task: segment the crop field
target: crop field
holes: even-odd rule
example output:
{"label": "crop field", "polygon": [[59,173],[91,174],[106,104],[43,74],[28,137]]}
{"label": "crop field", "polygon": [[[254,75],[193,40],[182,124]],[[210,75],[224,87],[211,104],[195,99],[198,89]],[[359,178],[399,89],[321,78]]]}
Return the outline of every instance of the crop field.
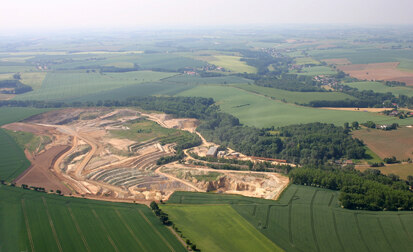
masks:
{"label": "crop field", "polygon": [[221,55],[213,55],[214,59],[213,60],[209,60],[208,62],[217,66],[219,66],[231,71],[231,72],[244,73],[244,72],[249,73],[256,73],[257,69],[253,67],[246,64],[246,62],[240,61],[241,57],[237,56]]}
{"label": "crop field", "polygon": [[170,54],[142,54],[133,62],[140,65],[143,69],[159,68],[168,70],[172,71],[176,71],[179,69],[187,67],[191,67],[195,68],[205,66],[206,62],[187,57],[183,57],[178,55]]}
{"label": "crop field", "polygon": [[[402,164],[394,164],[388,165],[381,167],[376,167],[373,169],[377,169],[381,171],[381,173],[388,175],[390,174],[394,174],[400,176],[401,179],[403,179],[407,180],[408,175],[409,176],[413,176],[413,164],[406,163]],[[357,170],[364,171],[368,169],[371,169],[371,167],[361,166],[360,167],[356,167]]]}
{"label": "crop field", "polygon": [[67,101],[85,101],[124,100],[130,97],[139,97],[155,95],[167,95],[172,96],[194,87],[194,84],[180,84],[167,81],[163,81],[159,82],[154,82],[144,83],[137,85],[129,85],[114,89],[107,90],[89,94],[83,95],[76,98],[71,99],[67,99]]}
{"label": "crop field", "polygon": [[186,75],[180,74],[182,75],[177,75],[166,79],[165,81],[170,82],[174,82],[182,84],[221,84],[240,83],[253,83],[253,81],[251,80],[236,76],[232,76],[210,77],[203,77]]}
{"label": "crop field", "polygon": [[13,79],[13,74],[10,73],[6,74],[2,73],[4,74],[0,74],[0,80],[6,80]]}
{"label": "crop field", "polygon": [[32,87],[35,90],[40,89],[42,85],[47,73],[45,72],[28,72],[26,73],[21,73],[21,82]]}
{"label": "crop field", "polygon": [[0,65],[0,74],[11,73],[23,72],[28,71],[35,71],[35,68],[32,66],[23,66],[5,65]]}
{"label": "crop field", "polygon": [[319,100],[327,100],[331,101],[336,100],[347,100],[345,99],[354,100],[357,98],[343,93],[337,92],[295,92],[279,89],[259,86],[255,85],[241,84],[234,84],[230,86],[236,87],[250,92],[251,92],[267,96],[277,100],[284,100],[289,103],[306,104],[312,101]]}
{"label": "crop field", "polygon": [[[229,205],[257,229],[284,250],[289,251],[410,251],[413,240],[412,234],[413,230],[413,212],[375,212],[346,210],[340,207],[337,200],[338,192],[319,188],[290,185],[278,201],[273,201],[230,196],[229,200],[224,200],[227,195],[207,194],[203,195],[185,192],[175,193],[167,204],[165,209],[168,214],[168,203],[195,204],[193,205],[205,208],[204,212],[212,212],[212,208],[218,206],[215,204]],[[195,222],[200,222],[197,236],[205,229],[212,227],[212,222],[201,224],[202,217],[194,211],[187,212],[185,216]],[[176,225],[180,228],[180,223],[176,221]],[[196,244],[201,241],[194,239]]]}
{"label": "crop field", "polygon": [[[22,147],[17,144],[13,137],[8,134],[5,130],[0,128],[0,179],[8,181],[12,181],[14,179],[24,171],[30,166],[30,162],[26,158],[24,153]],[[41,113],[48,110],[41,109],[27,108],[16,108],[2,107],[0,110],[0,126],[6,124],[24,119],[30,116]]]}
{"label": "crop field", "polygon": [[360,122],[365,122],[370,120],[379,123],[391,123],[396,122],[402,125],[408,125],[413,123],[413,118],[403,120],[388,116],[380,115],[376,113],[349,111],[342,111],[321,109],[299,106],[292,104],[284,103],[280,101],[276,101],[266,97],[232,87],[224,86],[209,85],[207,86],[200,86],[178,93],[177,96],[188,96],[211,97],[220,105],[222,111],[229,113],[239,118],[242,123],[252,126],[260,127],[283,126],[294,124],[317,122],[332,123],[341,126],[346,122],[351,122],[356,121]]}
{"label": "crop field", "polygon": [[380,82],[373,82],[368,81],[364,82],[358,82],[346,83],[344,84],[360,90],[373,90],[374,92],[383,93],[390,92],[396,96],[402,95],[413,96],[413,88],[411,87],[403,87],[399,86],[395,87],[391,87],[387,86]]}
{"label": "crop field", "polygon": [[41,152],[39,151],[43,150],[45,145],[51,142],[51,139],[47,136],[39,136],[29,132],[19,131],[6,130],[6,131],[14,140],[20,147],[22,149],[26,149],[33,154],[36,150],[36,152]]}
{"label": "crop field", "polygon": [[336,74],[336,71],[335,71],[329,67],[325,66],[314,66],[312,67],[304,67],[301,71],[301,72],[292,71],[292,73],[295,73],[299,75],[308,75],[312,76],[321,75],[331,75]]}
{"label": "crop field", "polygon": [[30,166],[30,162],[26,158],[23,150],[5,130],[0,128],[0,178],[1,180],[12,181],[23,172]]}
{"label": "crop field", "polygon": [[395,156],[399,160],[404,160],[410,157],[413,159],[413,128],[402,127],[396,130],[386,131],[375,129],[364,129],[353,131],[353,136],[362,140],[375,153],[382,158],[390,157]]}
{"label": "crop field", "polygon": [[353,64],[366,64],[373,63],[396,62],[407,62],[402,64],[403,68],[413,69],[411,64],[408,63],[413,59],[413,50],[400,50],[378,49],[331,49],[327,50],[313,50],[308,53],[313,57],[318,60],[325,59],[342,58],[346,58]]}
{"label": "crop field", "polygon": [[39,114],[49,110],[51,109],[43,109],[31,108],[11,107],[0,107],[0,126],[3,125],[14,122],[22,120],[33,115]]}
{"label": "crop field", "polygon": [[413,86],[413,72],[403,71],[396,68],[400,64],[397,62],[385,62],[387,63],[358,64],[344,65],[338,66],[338,68],[353,77],[363,80],[390,80],[404,82],[408,85]]}
{"label": "crop field", "polygon": [[319,64],[319,62],[310,57],[298,57],[300,58],[295,58],[295,61],[297,65],[316,64],[315,65]]}
{"label": "crop field", "polygon": [[[141,69],[160,69],[168,71],[176,71],[183,68],[190,67],[196,68],[206,65],[206,62],[194,59],[190,57],[183,57],[177,54],[156,53],[152,54],[145,54],[140,52],[138,53],[133,52],[126,54],[97,54],[59,55],[61,56],[51,55],[47,56],[48,59],[53,59],[59,63],[51,65],[51,68],[55,70],[80,69],[78,68],[91,69],[101,66],[110,66],[123,67],[130,66],[130,64],[138,64]],[[41,56],[37,56],[37,59],[47,57],[43,55]]]}
{"label": "crop field", "polygon": [[171,219],[179,228],[185,236],[196,243],[197,247],[203,251],[261,251],[283,251],[278,247],[243,218],[229,205],[222,205],[205,207],[201,205],[161,205],[162,210],[168,213]]}
{"label": "crop field", "polygon": [[65,197],[36,192],[0,185],[0,231],[1,251],[186,251],[170,231],[165,228],[148,207],[136,204],[114,203]]}
{"label": "crop field", "polygon": [[174,73],[167,73],[147,71],[138,71],[122,73],[106,73],[102,74],[93,72],[87,73],[84,71],[67,71],[63,72],[51,72],[47,74],[40,89],[17,96],[15,99],[24,100],[62,100],[79,97],[84,95],[96,93],[101,91],[110,90],[125,86],[147,82],[157,81],[164,78],[174,75]]}

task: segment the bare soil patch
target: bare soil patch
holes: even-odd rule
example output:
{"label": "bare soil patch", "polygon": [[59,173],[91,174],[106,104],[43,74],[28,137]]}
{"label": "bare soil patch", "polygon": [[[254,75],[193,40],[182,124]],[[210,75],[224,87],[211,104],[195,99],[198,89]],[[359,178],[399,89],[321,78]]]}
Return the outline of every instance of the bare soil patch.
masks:
{"label": "bare soil patch", "polygon": [[45,188],[47,190],[60,190],[64,193],[67,194],[71,192],[62,182],[52,171],[52,168],[57,157],[58,157],[66,152],[70,146],[66,145],[61,145],[59,146],[55,146],[34,157],[31,157],[31,161],[32,165],[22,175],[18,177],[15,181],[18,185],[25,184],[32,186],[41,187]]}
{"label": "bare soil patch", "polygon": [[370,149],[383,159],[383,158],[395,156],[399,160],[404,160],[408,158],[413,158],[413,128],[402,127],[396,130],[388,131],[381,130],[375,129],[364,129],[355,131],[352,133],[354,137],[361,139]]}
{"label": "bare soil patch", "polygon": [[396,81],[405,82],[406,85],[413,86],[413,73],[399,70],[397,67],[399,64],[399,62],[388,62],[384,63],[362,64],[340,65],[336,66],[341,70],[349,74],[353,77],[363,80],[370,80],[374,81],[377,80],[392,81]]}
{"label": "bare soil patch", "polygon": [[[398,175],[401,178],[406,180],[409,175],[413,176],[413,164],[411,163],[404,163],[402,164],[395,164],[387,165],[383,167],[376,167],[373,169],[379,169],[382,173],[387,175],[392,174]],[[357,169],[363,172],[364,171],[372,168],[369,166],[356,166],[356,170]]]}

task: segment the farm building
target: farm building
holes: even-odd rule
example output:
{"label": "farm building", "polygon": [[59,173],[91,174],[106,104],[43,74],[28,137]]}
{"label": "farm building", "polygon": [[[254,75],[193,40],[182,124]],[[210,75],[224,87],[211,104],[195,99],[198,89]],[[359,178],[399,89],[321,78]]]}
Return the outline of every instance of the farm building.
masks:
{"label": "farm building", "polygon": [[215,147],[210,147],[207,153],[206,154],[207,157],[215,157],[217,155],[218,147],[213,146]]}

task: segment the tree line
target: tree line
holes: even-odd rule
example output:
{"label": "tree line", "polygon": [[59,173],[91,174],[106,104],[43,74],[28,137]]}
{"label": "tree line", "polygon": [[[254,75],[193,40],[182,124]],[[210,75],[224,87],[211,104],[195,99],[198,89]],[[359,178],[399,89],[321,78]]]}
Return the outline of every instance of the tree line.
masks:
{"label": "tree line", "polygon": [[[120,101],[79,102],[71,104],[40,101],[0,101],[0,106],[31,106],[43,108],[73,106],[77,107],[88,106],[130,106],[139,107],[146,110],[155,110],[180,117],[201,119],[201,124],[196,129],[208,140],[251,156],[284,159],[291,163],[304,164],[318,164],[325,163],[329,160],[342,158],[355,159],[363,158],[365,154],[363,143],[352,138],[344,128],[335,126],[331,124],[314,123],[284,127],[263,129],[242,125],[237,118],[229,114],[219,112],[219,107],[214,104],[214,100],[210,98],[188,97],[135,97]],[[194,138],[189,141],[190,145],[196,144],[200,139]],[[278,134],[272,134],[275,130]]]}
{"label": "tree line", "polygon": [[313,167],[306,167],[304,168],[297,168],[292,170],[289,175],[292,183],[301,185],[314,186],[340,191],[339,200],[343,207],[350,209],[375,210],[413,210],[413,193],[410,188],[413,184],[399,179],[396,175],[385,176],[378,170],[373,169],[362,172],[352,169],[317,168]]}
{"label": "tree line", "polygon": [[0,89],[4,89],[5,87],[5,90],[0,90],[0,93],[7,94],[20,94],[32,91],[33,90],[31,86],[26,85],[22,83],[17,79],[12,79],[14,80],[0,80]]}

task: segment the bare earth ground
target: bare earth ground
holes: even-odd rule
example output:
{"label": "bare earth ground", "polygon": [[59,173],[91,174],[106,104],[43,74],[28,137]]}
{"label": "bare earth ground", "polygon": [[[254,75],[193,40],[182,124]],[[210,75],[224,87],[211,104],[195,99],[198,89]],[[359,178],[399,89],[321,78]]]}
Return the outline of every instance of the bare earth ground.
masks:
{"label": "bare earth ground", "polygon": [[[167,114],[142,113],[134,109],[82,108],[72,108],[56,111],[52,111],[31,117],[22,122],[5,125],[4,128],[16,131],[25,131],[40,135],[48,136],[53,140],[41,152],[37,153],[24,152],[33,165],[14,181],[19,185],[24,184],[31,186],[43,187],[47,190],[60,190],[65,194],[70,194],[74,196],[114,201],[129,201],[145,203],[155,200],[166,200],[175,190],[186,191],[217,191],[225,193],[232,193],[261,198],[275,199],[289,183],[288,178],[277,173],[270,173],[216,170],[190,165],[174,163],[159,167],[156,162],[160,157],[174,154],[173,144],[162,146],[157,140],[149,140],[145,142],[139,143],[126,139],[118,139],[109,132],[113,130],[128,130],[124,123],[143,117],[156,122],[165,128],[175,128],[194,132],[199,122],[195,119],[187,119],[173,118]],[[203,137],[203,144],[195,151],[200,155],[204,155],[210,146],[215,144],[206,142]],[[240,154],[242,159],[249,159],[244,155]]]}
{"label": "bare earth ground", "polygon": [[405,82],[409,86],[413,86],[413,72],[402,71],[396,68],[400,62],[388,62],[386,63],[360,64],[342,65],[337,66],[340,70],[349,74],[353,77],[363,80],[375,80],[396,81]]}
{"label": "bare earth ground", "polygon": [[[399,164],[387,164],[386,166],[382,167],[376,167],[373,169],[379,169],[382,173],[387,175],[391,174],[395,174],[406,180],[407,180],[408,175],[413,176],[413,164],[411,163],[403,163]],[[364,171],[372,168],[368,165],[357,165],[356,168],[357,169],[363,172]]]}
{"label": "bare earth ground", "polygon": [[367,146],[375,153],[382,158],[390,157],[395,156],[399,160],[404,160],[410,157],[413,160],[413,128],[404,127],[396,130],[386,131],[375,129],[365,129],[353,131],[353,136],[357,138],[362,139]]}

